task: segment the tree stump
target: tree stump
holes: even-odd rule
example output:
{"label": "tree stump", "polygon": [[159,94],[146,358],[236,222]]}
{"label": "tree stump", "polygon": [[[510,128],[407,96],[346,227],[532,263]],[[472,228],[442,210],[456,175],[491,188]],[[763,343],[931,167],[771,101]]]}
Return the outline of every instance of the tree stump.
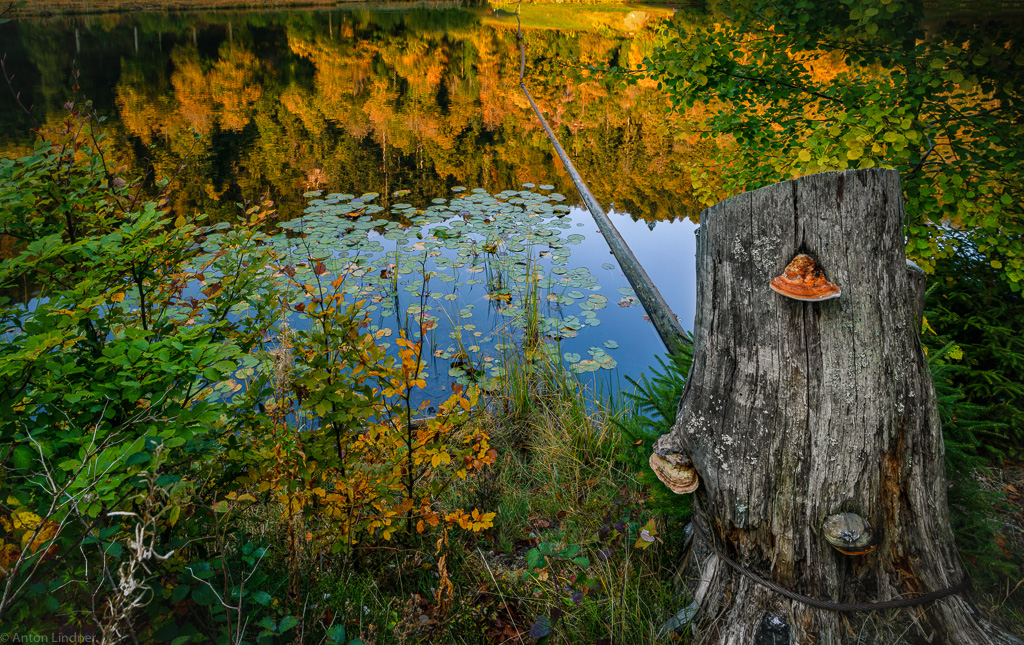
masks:
{"label": "tree stump", "polygon": [[[954,544],[946,498],[942,432],[928,365],[919,341],[919,273],[909,275],[904,246],[902,195],[897,171],[870,169],[810,175],[733,197],[705,211],[698,234],[697,261],[698,284],[693,363],[672,432],[659,440],[655,453],[680,464],[690,460],[700,477],[694,521],[724,555],[764,578],[800,595],[840,603],[865,603],[912,597],[959,585],[966,577]],[[932,642],[958,644],[1021,643],[982,618],[963,591],[924,605],[886,612],[847,613],[815,608],[781,595],[732,568],[714,553],[697,565],[701,579],[695,599],[701,643],[849,643],[907,629]],[[812,256],[827,279],[842,288],[840,297],[819,302],[797,302],[768,288],[800,252]],[[845,512],[861,516],[873,529],[875,549],[857,556],[838,552],[822,535],[827,518]]]}

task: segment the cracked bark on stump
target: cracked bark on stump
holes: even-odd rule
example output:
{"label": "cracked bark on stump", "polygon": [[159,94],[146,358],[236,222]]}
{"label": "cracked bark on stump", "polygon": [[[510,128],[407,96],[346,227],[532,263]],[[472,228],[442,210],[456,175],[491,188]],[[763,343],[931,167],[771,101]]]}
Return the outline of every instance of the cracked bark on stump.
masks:
{"label": "cracked bark on stump", "polygon": [[[691,457],[701,478],[695,518],[735,561],[793,591],[822,600],[856,604],[913,596],[959,584],[966,574],[954,545],[946,499],[942,434],[930,374],[918,337],[920,275],[909,273],[904,251],[902,195],[897,171],[871,169],[818,174],[764,188],[723,201],[703,213],[697,248],[698,289],[693,363],[673,430],[659,445]],[[694,565],[705,571],[697,621],[703,643],[851,643],[880,617],[815,609],[768,590],[711,557]],[[909,624],[912,633],[949,644],[1021,643],[982,618],[964,593],[883,616],[891,623]],[[811,304],[785,298],[767,287],[797,253],[808,253],[843,294],[837,299]],[[846,511],[862,515],[873,527],[879,547],[860,557],[840,554],[826,543],[820,530],[827,515]]]}

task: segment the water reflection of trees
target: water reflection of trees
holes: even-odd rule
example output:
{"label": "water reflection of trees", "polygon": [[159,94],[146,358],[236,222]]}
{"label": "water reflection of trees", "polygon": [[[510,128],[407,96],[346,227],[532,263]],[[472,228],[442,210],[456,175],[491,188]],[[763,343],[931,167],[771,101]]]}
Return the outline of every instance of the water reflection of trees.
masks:
{"label": "water reflection of trees", "polygon": [[[73,34],[119,68],[109,87],[83,87],[96,93],[98,107],[120,117],[113,126],[137,166],[152,164],[157,174],[171,174],[190,149],[191,178],[175,206],[216,212],[234,202],[268,194],[280,202],[286,217],[302,209],[300,194],[311,187],[342,191],[411,189],[422,198],[445,193],[453,182],[475,184],[499,190],[524,182],[554,181],[569,189],[569,181],[519,89],[515,32],[502,25],[486,25],[474,11],[416,11],[402,12],[267,13],[97,19],[81,22],[23,23],[16,33],[25,55],[36,67],[50,115],[63,86]],[[533,30],[526,35],[530,89],[599,199],[650,220],[690,215],[695,209],[683,168],[691,150],[677,136],[682,116],[667,112],[663,100],[650,85],[613,93],[569,62],[627,64],[639,61],[652,46],[655,32],[648,28],[635,34]],[[83,77],[93,75],[88,49],[82,49]]]}

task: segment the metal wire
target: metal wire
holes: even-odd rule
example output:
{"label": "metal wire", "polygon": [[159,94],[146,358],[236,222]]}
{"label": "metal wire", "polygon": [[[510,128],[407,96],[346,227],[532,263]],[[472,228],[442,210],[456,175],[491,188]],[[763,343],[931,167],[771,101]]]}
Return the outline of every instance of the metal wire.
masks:
{"label": "metal wire", "polygon": [[694,521],[692,526],[698,539],[714,551],[717,556],[728,565],[750,579],[792,600],[820,609],[847,613],[885,610],[919,605],[961,592],[968,588],[970,581],[966,576],[959,584],[912,598],[908,598],[869,603],[839,603],[819,600],[793,592],[747,569],[724,554]]}

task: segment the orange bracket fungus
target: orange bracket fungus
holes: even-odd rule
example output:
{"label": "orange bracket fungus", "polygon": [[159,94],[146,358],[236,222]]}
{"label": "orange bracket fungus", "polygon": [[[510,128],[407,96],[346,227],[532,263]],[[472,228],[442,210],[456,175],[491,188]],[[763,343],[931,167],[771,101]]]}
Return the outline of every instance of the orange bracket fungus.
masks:
{"label": "orange bracket fungus", "polygon": [[826,279],[822,271],[818,269],[814,258],[806,254],[797,254],[786,267],[784,273],[770,282],[770,288],[780,294],[793,299],[809,302],[816,302],[839,297],[841,292],[839,287]]}
{"label": "orange bracket fungus", "polygon": [[669,489],[678,494],[686,494],[695,491],[699,484],[699,477],[690,459],[684,454],[675,450],[665,442],[672,435],[664,435],[655,443],[654,450],[649,459],[649,464],[656,475]]}
{"label": "orange bracket fungus", "polygon": [[852,513],[840,513],[827,517],[822,528],[825,538],[831,546],[841,553],[848,555],[861,555],[869,553],[874,550],[876,546],[870,525],[859,515]]}

